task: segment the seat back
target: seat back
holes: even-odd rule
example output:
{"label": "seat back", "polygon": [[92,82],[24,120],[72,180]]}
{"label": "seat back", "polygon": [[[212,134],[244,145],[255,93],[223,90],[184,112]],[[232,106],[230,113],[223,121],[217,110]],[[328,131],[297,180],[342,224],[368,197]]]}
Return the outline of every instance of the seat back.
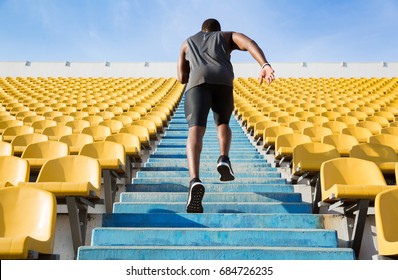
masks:
{"label": "seat back", "polygon": [[125,149],[123,145],[119,143],[111,141],[99,141],[84,145],[81,150],[79,154],[80,155],[86,156],[98,159],[111,159],[118,158],[123,165],[126,165],[126,156]]}
{"label": "seat back", "polygon": [[94,142],[94,138],[90,135],[81,133],[77,133],[75,134],[71,134],[62,136],[58,141],[61,142],[66,143],[69,147],[70,150],[78,149],[75,151],[73,151],[78,153],[82,147],[86,144]]}
{"label": "seat back", "polygon": [[82,132],[81,133],[87,134],[93,136],[95,142],[96,141],[101,141],[105,139],[108,136],[112,134],[111,130],[109,127],[101,125],[96,125],[98,126],[91,126],[83,128]]}
{"label": "seat back", "polygon": [[57,141],[61,136],[71,134],[73,133],[73,131],[71,127],[63,125],[55,125],[57,126],[47,127],[45,128],[42,133],[43,134],[48,136],[50,140],[55,140]]}
{"label": "seat back", "polygon": [[377,135],[371,136],[369,139],[369,143],[373,143],[385,145],[392,147],[398,155],[398,135],[384,134],[379,134]]}
{"label": "seat back", "polygon": [[313,142],[321,142],[321,141],[324,136],[331,135],[332,133],[331,129],[324,127],[316,125],[317,126],[309,127],[303,129],[303,134],[309,136]]}
{"label": "seat back", "polygon": [[47,160],[41,169],[36,182],[90,182],[96,189],[100,190],[101,186],[101,168],[100,164],[98,160],[91,157],[84,156],[80,155],[71,155],[67,156]]}
{"label": "seat back", "polygon": [[0,259],[11,258],[27,258],[29,250],[50,254],[53,252],[55,232],[56,216],[56,200],[54,195],[49,192],[29,187],[9,187],[0,189],[0,236],[14,239],[13,246],[19,247],[17,243],[22,238],[28,237],[34,239],[26,244],[29,246],[23,246],[23,252],[12,252],[8,247],[6,252],[1,248]]}
{"label": "seat back", "polygon": [[29,126],[22,125],[20,126],[16,126],[8,127],[4,130],[2,135],[4,139],[10,142],[18,135],[30,133],[34,133],[34,128]]}
{"label": "seat back", "polygon": [[316,142],[310,142],[306,143],[303,143],[296,146],[293,151],[293,170],[296,171],[298,164],[302,161],[324,162],[333,159],[341,157],[338,150],[332,145]]}
{"label": "seat back", "polygon": [[89,127],[90,126],[90,122],[86,120],[78,119],[79,120],[75,120],[67,122],[65,125],[71,127],[73,131],[73,133],[81,133],[81,132],[85,127]]}
{"label": "seat back", "polygon": [[351,135],[357,138],[358,142],[363,143],[367,142],[370,136],[371,137],[373,135],[372,132],[368,129],[364,127],[359,127],[355,126],[357,127],[349,127],[342,129],[342,133],[345,134]]}
{"label": "seat back", "polygon": [[320,175],[321,181],[321,188],[322,192],[329,190],[332,186],[336,184],[351,185],[386,185],[386,181],[381,171],[375,163],[370,161],[365,160],[356,158],[337,158],[324,162],[321,166],[321,171]]}
{"label": "seat back", "polygon": [[392,147],[386,145],[373,143],[364,143],[353,146],[350,152],[350,157],[363,159],[375,162],[398,162],[398,156]]}
{"label": "seat back", "polygon": [[118,133],[107,137],[104,141],[111,141],[119,143],[123,145],[124,146],[127,153],[139,154],[141,150],[141,145],[139,137],[135,135],[127,133]]}
{"label": "seat back", "polygon": [[69,154],[69,148],[67,144],[62,142],[49,140],[50,141],[45,141],[33,143],[29,144],[25,149],[21,156],[21,158],[53,158],[65,156]]}
{"label": "seat back", "polygon": [[9,156],[13,155],[13,148],[12,144],[11,144],[7,142],[0,141],[0,156]]}
{"label": "seat back", "polygon": [[323,127],[329,128],[332,132],[333,133],[341,133],[342,129],[348,127],[346,123],[339,121],[330,121],[322,124]]}
{"label": "seat back", "polygon": [[17,186],[19,182],[28,182],[29,180],[30,169],[28,161],[15,156],[0,156],[0,186],[6,187],[10,185]]}
{"label": "seat back", "polygon": [[[378,255],[389,256],[397,256],[398,254],[398,188],[393,188],[393,189],[384,191],[380,193],[376,196],[375,203],[375,214],[376,234],[378,250]],[[398,168],[396,168],[396,173],[398,176]]]}
{"label": "seat back", "polygon": [[277,150],[282,147],[291,147],[293,148],[298,145],[304,143],[311,142],[311,138],[309,136],[297,133],[291,133],[287,134],[280,135],[276,138],[275,143],[275,150]]}

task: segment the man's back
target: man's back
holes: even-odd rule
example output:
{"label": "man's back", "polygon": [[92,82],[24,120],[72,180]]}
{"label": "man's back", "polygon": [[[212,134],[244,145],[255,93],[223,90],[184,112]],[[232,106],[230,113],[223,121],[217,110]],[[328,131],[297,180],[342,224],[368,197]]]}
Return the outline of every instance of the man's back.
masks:
{"label": "man's back", "polygon": [[233,79],[234,77],[232,65],[230,61],[230,53],[222,31],[214,32],[203,32],[201,31],[187,39],[188,49],[186,55],[186,60],[189,61],[190,69],[190,75],[187,90],[193,87],[204,83],[222,85],[232,86]]}

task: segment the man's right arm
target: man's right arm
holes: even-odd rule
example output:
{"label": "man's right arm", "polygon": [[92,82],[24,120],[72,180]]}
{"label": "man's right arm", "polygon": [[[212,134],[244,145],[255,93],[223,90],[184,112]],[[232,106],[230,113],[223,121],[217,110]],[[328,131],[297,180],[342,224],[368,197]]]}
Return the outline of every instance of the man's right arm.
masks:
{"label": "man's right arm", "polygon": [[183,84],[185,84],[188,82],[189,78],[190,69],[189,62],[185,58],[188,47],[188,45],[186,41],[185,40],[181,48],[178,61],[177,70],[178,81]]}
{"label": "man's right arm", "polygon": [[262,50],[255,41],[245,35],[241,33],[236,32],[232,32],[231,37],[231,42],[233,49],[237,49],[243,51],[248,51],[252,56],[259,64],[262,67],[259,76],[259,83],[261,84],[264,78],[269,85],[274,79],[274,71],[271,66],[268,62]]}

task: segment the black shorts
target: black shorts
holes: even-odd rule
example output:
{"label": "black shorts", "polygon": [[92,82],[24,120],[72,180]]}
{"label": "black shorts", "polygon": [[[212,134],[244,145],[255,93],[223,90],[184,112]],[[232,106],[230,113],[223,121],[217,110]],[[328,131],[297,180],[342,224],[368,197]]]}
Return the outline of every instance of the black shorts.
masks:
{"label": "black shorts", "polygon": [[223,124],[228,124],[234,107],[233,92],[233,88],[229,86],[210,84],[202,84],[189,89],[185,94],[185,101],[184,106],[185,114],[189,127],[198,126],[206,127],[209,110],[212,109],[214,117],[214,120],[217,126]]}

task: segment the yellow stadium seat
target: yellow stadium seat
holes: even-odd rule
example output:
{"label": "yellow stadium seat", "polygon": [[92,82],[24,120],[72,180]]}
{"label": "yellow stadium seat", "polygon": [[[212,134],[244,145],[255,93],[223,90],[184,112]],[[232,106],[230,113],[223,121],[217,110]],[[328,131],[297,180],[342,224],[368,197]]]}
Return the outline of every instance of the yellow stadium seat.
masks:
{"label": "yellow stadium seat", "polygon": [[4,130],[2,135],[3,141],[10,142],[18,135],[20,135],[30,133],[34,133],[34,128],[29,126],[21,125],[20,126],[16,126],[8,127]]}
{"label": "yellow stadium seat", "polygon": [[52,141],[44,141],[32,143],[27,146],[23,152],[20,158],[26,159],[29,163],[31,171],[36,172],[40,170],[45,162],[50,159],[61,157],[69,155],[69,148],[67,144],[60,142],[56,141]]}
{"label": "yellow stadium seat", "polygon": [[[378,166],[373,162],[361,159],[348,157],[344,158],[333,159],[325,162],[321,165],[320,177],[321,185],[320,183],[322,201],[328,203],[334,203],[328,208],[331,210],[339,206],[343,206],[347,216],[355,215],[355,220],[353,236],[351,239],[351,248],[353,248],[357,257],[359,256],[364,229],[370,201],[374,201],[379,192],[398,187],[394,186],[388,186],[382,173]],[[352,212],[357,209],[356,215]]]}
{"label": "yellow stadium seat", "polygon": [[53,120],[57,122],[57,125],[65,125],[66,123],[74,120],[74,117],[67,115],[60,115],[62,116],[57,116],[52,119]]}
{"label": "yellow stadium seat", "polygon": [[390,127],[382,128],[380,132],[382,134],[388,134],[397,135],[398,137],[398,127],[392,126],[388,126]]}
{"label": "yellow stadium seat", "polygon": [[316,116],[311,116],[306,119],[307,122],[309,122],[313,123],[314,126],[320,126],[324,123],[329,121],[330,120],[326,117],[318,115],[314,115]]}
{"label": "yellow stadium seat", "polygon": [[372,135],[376,135],[379,134],[382,128],[382,127],[378,122],[367,120],[363,121],[361,121],[356,124],[357,127],[363,127],[369,129],[371,131]]}
{"label": "yellow stadium seat", "polygon": [[132,125],[138,125],[147,128],[150,136],[150,140],[157,140],[157,129],[156,125],[153,121],[149,120],[145,120],[139,119],[141,120],[133,121]]}
{"label": "yellow stadium seat", "polygon": [[332,145],[336,147],[342,157],[348,157],[351,149],[353,146],[359,144],[358,140],[353,136],[352,135],[344,134],[332,134],[324,137],[323,136],[322,143],[323,143]]}
{"label": "yellow stadium seat", "polygon": [[[279,123],[270,120],[266,120],[264,121],[260,121],[255,123],[254,126],[254,130],[253,135],[255,140],[261,140],[263,136],[264,130],[268,127],[275,126],[279,126]],[[266,118],[268,118],[267,116]]]}
{"label": "yellow stadium seat", "polygon": [[110,119],[108,120],[106,120],[99,123],[99,125],[107,126],[108,127],[111,129],[111,133],[114,134],[118,133],[123,126],[123,122],[118,120]]}
{"label": "yellow stadium seat", "polygon": [[150,137],[148,129],[145,127],[144,127],[137,125],[130,125],[132,126],[125,127],[120,130],[119,133],[127,133],[135,135],[139,137],[140,141],[142,147],[146,149],[150,149]]}
{"label": "yellow stadium seat", "polygon": [[2,233],[0,239],[0,259],[23,259],[34,258],[33,252],[40,254],[52,254],[54,247],[56,216],[57,210],[55,196],[49,192],[27,187],[10,187],[0,189],[0,206],[2,210],[0,215],[1,217],[0,232]]}
{"label": "yellow stadium seat", "polygon": [[19,183],[19,186],[26,187],[32,187],[51,192],[56,196],[59,203],[66,201],[67,205],[73,244],[75,254],[77,254],[78,247],[85,244],[85,235],[87,227],[87,210],[88,206],[94,207],[94,203],[97,202],[101,191],[101,167],[98,160],[89,157],[76,155],[68,155],[70,156],[60,157],[46,161],[39,174],[36,182],[26,183]]}
{"label": "yellow stadium seat", "polygon": [[123,126],[123,127],[131,125],[132,121],[133,121],[132,117],[125,115],[119,115],[121,116],[116,116],[111,119],[114,120],[121,121]]}
{"label": "yellow stadium seat", "polygon": [[163,133],[163,121],[161,117],[159,116],[151,115],[149,112],[147,115],[140,118],[140,120],[148,120],[154,122],[156,126],[157,132],[158,133]]}
{"label": "yellow stadium seat", "polygon": [[343,129],[349,126],[343,122],[337,121],[330,121],[322,124],[323,127],[329,128],[332,132],[333,133],[341,133],[342,129]]}
{"label": "yellow stadium seat", "polygon": [[95,142],[99,141],[103,141],[106,137],[112,134],[111,130],[109,127],[101,125],[96,125],[98,126],[90,126],[82,129],[81,133],[87,134],[93,136]]}
{"label": "yellow stadium seat", "polygon": [[4,187],[13,186],[17,186],[19,182],[29,182],[30,167],[28,161],[15,156],[9,155],[11,156],[0,156],[0,189]]}
{"label": "yellow stadium seat", "polygon": [[[376,231],[377,247],[378,255],[396,259],[398,258],[398,222],[397,224],[398,216],[398,187],[393,189],[384,191],[380,193],[376,196],[375,203],[375,219]],[[397,174],[398,176],[398,169]]]}
{"label": "yellow stadium seat", "polygon": [[279,160],[278,165],[281,165],[282,162],[287,160],[290,162],[292,159],[293,151],[296,146],[303,143],[311,142],[311,138],[309,136],[298,133],[289,133],[287,134],[283,134],[276,137],[275,144],[275,160]]}
{"label": "yellow stadium seat", "polygon": [[386,134],[380,134],[369,137],[368,143],[372,143],[380,144],[392,147],[397,154],[398,154],[398,135]]}
{"label": "yellow stadium seat", "polygon": [[94,116],[99,116],[103,118],[103,120],[107,120],[111,119],[116,115],[112,112],[108,111],[102,111],[98,113]]}
{"label": "yellow stadium seat", "polygon": [[298,133],[302,134],[302,133],[305,128],[314,126],[313,123],[305,121],[303,121],[299,120],[299,121],[290,122],[288,126],[294,130],[294,133]]}
{"label": "yellow stadium seat", "polygon": [[363,127],[347,127],[342,130],[342,134],[346,134],[354,136],[358,141],[360,143],[364,143],[368,142],[369,137],[370,137],[373,135],[371,131],[367,128]]}
{"label": "yellow stadium seat", "polygon": [[53,120],[49,120],[46,119],[42,120],[37,120],[31,123],[31,125],[34,129],[34,132],[37,133],[42,133],[44,129],[44,128],[57,125],[57,122]]}
{"label": "yellow stadium seat", "polygon": [[63,125],[55,125],[57,126],[47,127],[43,130],[42,134],[47,135],[50,141],[51,140],[58,141],[58,139],[62,136],[66,135],[71,134],[73,133],[73,129],[71,127]]}
{"label": "yellow stadium seat", "polygon": [[263,147],[266,148],[266,153],[268,153],[271,149],[275,149],[275,144],[277,136],[290,133],[293,133],[293,129],[291,128],[279,125],[280,126],[274,126],[268,127],[264,130],[263,137]]}
{"label": "yellow stadium seat", "polygon": [[339,121],[344,123],[348,126],[346,127],[353,127],[360,121],[355,117],[351,116],[347,115],[348,116],[343,116],[336,118],[336,121]]}
{"label": "yellow stadium seat", "polygon": [[349,116],[356,118],[359,121],[364,121],[368,116],[365,112],[359,111],[353,111],[349,113],[346,115]]}
{"label": "yellow stadium seat", "polygon": [[329,121],[334,121],[339,117],[342,115],[338,112],[332,111],[326,111],[321,114],[321,116],[327,117]]}
{"label": "yellow stadium seat", "polygon": [[72,133],[81,133],[83,129],[90,126],[90,122],[86,120],[81,119],[77,119],[75,120],[69,121],[65,123],[65,126],[68,126],[72,128]]}
{"label": "yellow stadium seat", "polygon": [[78,133],[76,134],[72,134],[61,136],[58,141],[65,143],[69,146],[69,154],[73,155],[77,155],[85,144],[93,143],[95,141],[94,140],[93,136],[86,134],[82,133]]}
{"label": "yellow stadium seat", "polygon": [[126,175],[128,182],[131,182],[132,178],[133,178],[132,173],[132,168],[133,168],[132,164],[135,162],[139,163],[138,164],[142,162],[141,155],[141,145],[139,137],[135,135],[127,133],[118,133],[107,137],[104,141],[112,141],[123,145],[125,149],[126,157]]}
{"label": "yellow stadium seat", "polygon": [[377,165],[384,174],[394,174],[395,170],[395,166],[398,161],[398,156],[392,147],[380,144],[370,143],[364,143],[353,146],[350,152],[350,157],[354,158],[358,158],[366,160],[371,161],[377,164]]}
{"label": "yellow stadium seat", "polygon": [[22,126],[23,124],[23,122],[19,120],[13,119],[9,120],[0,121],[0,134],[3,134],[4,130],[9,127],[16,126]]}
{"label": "yellow stadium seat", "polygon": [[69,115],[75,118],[73,119],[75,120],[81,120],[85,117],[90,115],[89,114],[88,112],[81,111],[77,111],[75,112],[71,112]]}
{"label": "yellow stadium seat", "polygon": [[27,133],[29,134],[24,134],[18,135],[12,140],[11,144],[13,148],[13,154],[16,156],[20,156],[28,145],[32,143],[40,142],[49,140],[47,135],[40,134],[36,133]]}
{"label": "yellow stadium seat", "polygon": [[0,122],[11,120],[17,120],[15,116],[11,115],[2,115],[4,116],[0,116]]}
{"label": "yellow stadium seat", "polygon": [[84,117],[83,118],[82,120],[88,121],[90,124],[90,126],[94,126],[99,125],[100,122],[104,121],[104,118],[100,116],[96,115],[92,115]]}
{"label": "yellow stadium seat", "polygon": [[94,158],[98,160],[100,164],[102,172],[102,176],[104,181],[105,205],[106,210],[107,214],[112,212],[113,204],[117,190],[116,179],[118,177],[123,177],[126,173],[126,153],[125,149],[123,145],[119,143],[111,141],[99,141],[84,145],[78,154],[81,155],[86,156]]}
{"label": "yellow stadium seat", "polygon": [[332,130],[328,128],[316,125],[317,126],[308,127],[304,129],[302,133],[310,137],[312,142],[321,142],[323,138],[324,137],[332,134]]}
{"label": "yellow stadium seat", "polygon": [[[13,154],[14,153],[12,144],[8,142],[0,141],[0,156],[12,156]],[[0,139],[1,141],[1,137],[0,135]]]}

